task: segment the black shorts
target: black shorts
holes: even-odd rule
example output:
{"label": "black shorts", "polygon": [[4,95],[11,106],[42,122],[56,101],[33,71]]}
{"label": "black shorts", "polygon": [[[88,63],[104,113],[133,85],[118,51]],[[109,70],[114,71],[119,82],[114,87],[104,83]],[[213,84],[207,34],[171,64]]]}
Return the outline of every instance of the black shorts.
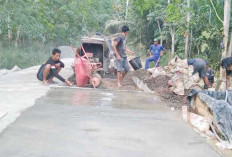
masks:
{"label": "black shorts", "polygon": [[[38,79],[41,81],[43,81],[43,73],[45,69],[46,66],[44,66],[40,71],[38,75]],[[46,80],[48,80],[53,76],[55,75],[50,71],[50,72],[47,77]]]}

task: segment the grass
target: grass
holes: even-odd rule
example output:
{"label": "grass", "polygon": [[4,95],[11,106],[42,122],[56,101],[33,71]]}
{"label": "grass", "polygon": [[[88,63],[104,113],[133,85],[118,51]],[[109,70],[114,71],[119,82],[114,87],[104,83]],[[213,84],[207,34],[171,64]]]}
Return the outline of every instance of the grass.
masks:
{"label": "grass", "polygon": [[31,46],[30,47],[20,48],[12,47],[8,47],[0,48],[0,69],[10,69],[14,67],[16,65],[20,68],[22,69],[37,65],[39,65],[46,61],[51,54],[53,47],[45,46],[47,47]]}

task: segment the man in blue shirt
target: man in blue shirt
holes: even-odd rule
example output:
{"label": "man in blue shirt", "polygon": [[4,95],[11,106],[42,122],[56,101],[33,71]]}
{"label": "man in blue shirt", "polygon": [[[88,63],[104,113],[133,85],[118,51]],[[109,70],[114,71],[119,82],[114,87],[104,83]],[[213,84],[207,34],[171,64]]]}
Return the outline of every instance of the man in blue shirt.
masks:
{"label": "man in blue shirt", "polygon": [[150,62],[153,61],[155,62],[157,68],[158,67],[159,67],[160,60],[160,56],[164,54],[164,49],[162,45],[158,44],[158,40],[156,39],[154,39],[154,44],[150,46],[150,50],[149,48],[150,53],[150,57],[146,59],[145,67],[146,71],[149,67]]}

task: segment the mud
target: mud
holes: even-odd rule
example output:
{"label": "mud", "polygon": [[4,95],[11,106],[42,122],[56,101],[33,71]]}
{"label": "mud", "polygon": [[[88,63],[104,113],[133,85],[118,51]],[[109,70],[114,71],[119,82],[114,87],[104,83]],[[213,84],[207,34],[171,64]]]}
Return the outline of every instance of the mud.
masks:
{"label": "mud", "polygon": [[[168,80],[170,80],[171,79],[167,76],[157,76],[159,77],[149,79],[144,81],[146,83],[147,83],[148,88],[150,88],[153,92],[154,90],[156,94],[160,96],[163,101],[167,102],[168,106],[173,107],[176,109],[180,109],[183,105],[187,105],[187,94],[183,96],[177,95],[170,90],[168,84]],[[187,91],[186,93],[188,93]]]}
{"label": "mud", "polygon": [[135,86],[135,84],[132,79],[132,76],[135,76],[141,80],[145,80],[149,78],[149,75],[148,75],[146,70],[142,69],[140,69],[136,71],[131,71],[127,73],[127,74],[123,80],[122,82],[124,85],[131,86]]}
{"label": "mud", "polygon": [[117,90],[133,90],[137,91],[139,90],[136,86],[135,84],[128,85],[122,84],[122,87],[118,87],[116,81],[116,77],[115,79],[109,78],[103,78],[102,81],[102,83],[100,87],[98,88],[102,89]]}

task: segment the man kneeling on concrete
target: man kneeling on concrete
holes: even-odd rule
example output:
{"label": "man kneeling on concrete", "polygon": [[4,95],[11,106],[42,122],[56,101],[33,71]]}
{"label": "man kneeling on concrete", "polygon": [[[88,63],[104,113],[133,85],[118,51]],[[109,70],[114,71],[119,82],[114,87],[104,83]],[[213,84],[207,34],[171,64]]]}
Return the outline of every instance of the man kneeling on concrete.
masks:
{"label": "man kneeling on concrete", "polygon": [[199,58],[193,58],[195,59],[191,59],[187,61],[188,65],[192,65],[194,69],[194,70],[192,74],[193,75],[197,73],[199,73],[199,76],[201,79],[202,77],[205,84],[206,87],[204,88],[208,89],[209,88],[209,84],[208,77],[206,75],[206,63],[203,59]]}
{"label": "man kneeling on concrete", "polygon": [[61,68],[64,68],[64,62],[63,64],[60,60],[60,56],[61,52],[60,49],[54,48],[52,52],[52,56],[48,59],[46,63],[41,65],[37,74],[37,78],[41,81],[43,81],[43,84],[52,83],[53,81],[54,76],[63,82],[64,82],[68,85],[71,85],[70,81],[66,80],[58,74],[61,70]]}

